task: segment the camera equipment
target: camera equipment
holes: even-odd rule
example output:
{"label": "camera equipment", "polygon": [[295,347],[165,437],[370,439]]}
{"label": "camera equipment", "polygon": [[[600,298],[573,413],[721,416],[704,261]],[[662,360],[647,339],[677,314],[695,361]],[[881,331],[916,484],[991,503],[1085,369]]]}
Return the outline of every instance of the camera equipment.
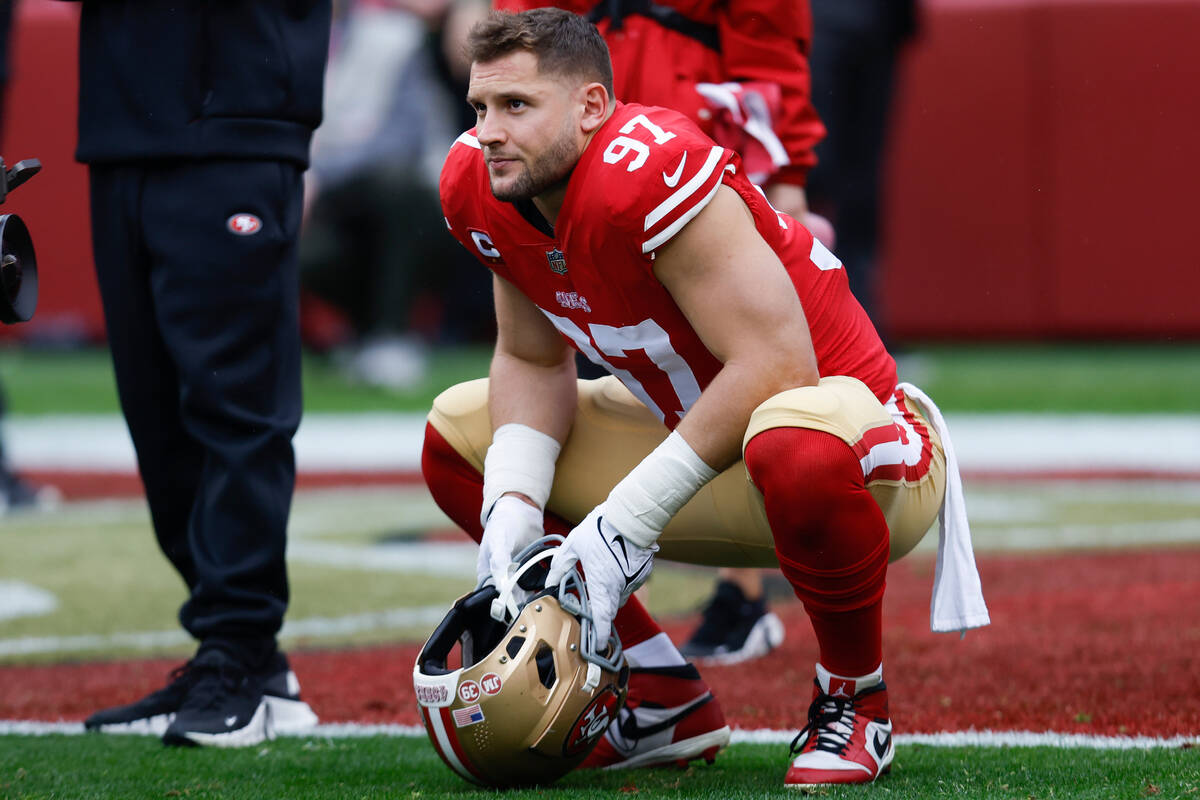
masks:
{"label": "camera equipment", "polygon": [[[38,284],[36,258],[32,240],[26,225],[17,214],[2,214],[0,218],[0,321],[6,324],[28,321],[32,317],[37,304]],[[21,160],[10,169],[5,168],[4,160],[0,157],[0,203],[4,202],[9,192],[28,180],[41,170],[41,162],[36,159]]]}

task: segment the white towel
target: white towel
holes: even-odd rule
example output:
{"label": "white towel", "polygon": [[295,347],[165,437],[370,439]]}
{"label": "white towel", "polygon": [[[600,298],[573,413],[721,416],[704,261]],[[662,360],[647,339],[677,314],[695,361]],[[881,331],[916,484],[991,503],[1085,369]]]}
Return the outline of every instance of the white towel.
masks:
{"label": "white towel", "polygon": [[964,636],[967,629],[990,625],[990,618],[984,599],[974,556],[958,464],[945,421],[937,406],[921,390],[909,383],[899,383],[898,388],[919,404],[941,440],[946,462],[946,489],[939,515],[939,539],[931,607],[930,625],[933,632],[959,631]]}

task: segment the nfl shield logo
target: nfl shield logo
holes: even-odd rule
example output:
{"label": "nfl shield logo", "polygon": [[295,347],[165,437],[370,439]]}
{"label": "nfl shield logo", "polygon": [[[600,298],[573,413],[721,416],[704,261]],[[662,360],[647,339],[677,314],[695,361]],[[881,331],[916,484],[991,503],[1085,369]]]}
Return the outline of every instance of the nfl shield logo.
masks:
{"label": "nfl shield logo", "polygon": [[561,275],[565,275],[567,271],[565,256],[559,249],[556,248],[546,252],[546,255],[550,269],[555,273]]}

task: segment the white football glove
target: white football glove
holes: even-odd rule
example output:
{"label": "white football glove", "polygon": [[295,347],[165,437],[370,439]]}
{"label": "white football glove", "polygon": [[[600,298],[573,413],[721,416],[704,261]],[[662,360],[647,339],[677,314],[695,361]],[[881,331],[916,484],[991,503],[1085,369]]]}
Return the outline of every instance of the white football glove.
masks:
{"label": "white football glove", "polygon": [[653,567],[653,555],[658,549],[656,544],[647,549],[631,542],[604,519],[602,504],[590,512],[580,524],[572,530],[562,545],[557,548],[550,565],[546,581],[547,586],[558,585],[576,562],[582,566],[596,642],[607,643],[616,611],[628,600],[629,596],[647,580]]}
{"label": "white football glove", "polygon": [[477,582],[481,583],[489,576],[494,577],[497,588],[502,588],[514,568],[513,557],[521,550],[544,535],[543,512],[538,508],[513,495],[504,495],[497,500],[488,517],[482,536],[476,566]]}

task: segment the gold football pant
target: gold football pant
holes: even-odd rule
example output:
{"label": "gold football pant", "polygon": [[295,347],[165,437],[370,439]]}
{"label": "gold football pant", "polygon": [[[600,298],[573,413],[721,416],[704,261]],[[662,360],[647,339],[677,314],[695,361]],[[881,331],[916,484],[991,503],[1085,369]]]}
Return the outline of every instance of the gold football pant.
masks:
{"label": "gold football pant", "polygon": [[[884,406],[861,381],[846,377],[826,377],[818,385],[790,390],[769,398],[752,414],[743,445],[760,432],[777,427],[800,427],[826,432],[841,438],[861,460],[866,487],[886,517],[890,534],[890,560],[894,561],[912,549],[935,521],[945,489],[946,471],[941,442],[919,408],[898,389]],[[611,488],[664,439],[669,431],[614,377],[578,381],[578,407],[571,431],[559,457],[547,511],[576,523],[606,498]],[[659,541],[659,558],[689,563],[728,567],[777,566],[774,541],[764,510],[762,497],[740,461],[711,481],[671,520]],[[487,378],[453,386],[436,398],[427,421],[465,461],[482,476],[485,453],[491,442],[492,431],[487,405]]]}

